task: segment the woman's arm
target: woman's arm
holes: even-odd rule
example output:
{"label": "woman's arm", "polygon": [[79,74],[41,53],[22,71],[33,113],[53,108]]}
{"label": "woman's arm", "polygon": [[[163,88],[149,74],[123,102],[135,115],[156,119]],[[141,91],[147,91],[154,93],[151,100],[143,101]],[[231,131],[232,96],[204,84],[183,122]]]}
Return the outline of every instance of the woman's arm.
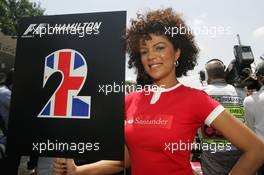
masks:
{"label": "woman's arm", "polygon": [[125,145],[125,161],[104,160],[102,160],[94,163],[82,165],[80,166],[76,166],[73,159],[63,159],[59,158],[54,161],[53,166],[53,175],[61,175],[66,173],[68,175],[107,175],[117,173],[125,169],[124,168],[124,167],[128,167],[130,164],[128,151],[126,147]]}
{"label": "woman's arm", "polygon": [[232,169],[229,175],[253,175],[264,162],[264,143],[244,124],[233,116],[228,112],[224,110],[212,123],[212,127],[213,127],[219,131],[234,145],[239,149],[244,152],[243,154],[235,165]]}

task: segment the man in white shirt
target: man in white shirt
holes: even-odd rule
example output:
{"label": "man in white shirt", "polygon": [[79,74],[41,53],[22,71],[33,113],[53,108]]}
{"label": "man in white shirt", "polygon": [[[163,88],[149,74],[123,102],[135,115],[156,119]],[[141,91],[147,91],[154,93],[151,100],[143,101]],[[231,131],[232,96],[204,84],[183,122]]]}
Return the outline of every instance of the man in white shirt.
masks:
{"label": "man in white shirt", "polygon": [[[199,137],[201,140],[203,146],[208,145],[211,149],[207,150],[203,149],[201,157],[201,165],[204,175],[217,175],[215,174],[223,175],[227,175],[230,171],[239,158],[242,153],[234,147],[223,135],[214,129],[204,124],[199,133]],[[203,88],[206,93],[218,101],[237,118],[243,122],[245,122],[244,110],[243,105],[243,101],[246,95],[245,91],[238,89],[231,85],[226,83],[225,78],[225,67],[224,63],[220,60],[216,59],[211,59],[213,60],[208,61],[205,67],[205,74],[206,80],[208,85]]]}
{"label": "man in white shirt", "polygon": [[[246,122],[249,127],[264,141],[264,62],[263,62],[259,64],[258,65],[256,69],[256,74],[258,82],[261,86],[260,90],[256,93],[252,95],[245,98],[244,103],[245,110],[246,114]],[[264,164],[261,169],[258,171],[258,175],[264,175]]]}
{"label": "man in white shirt", "polygon": [[4,83],[0,83],[0,168],[1,170],[4,166],[6,162],[6,151],[7,133],[8,127],[9,109],[11,94],[11,92],[6,83],[7,82],[2,82]]}

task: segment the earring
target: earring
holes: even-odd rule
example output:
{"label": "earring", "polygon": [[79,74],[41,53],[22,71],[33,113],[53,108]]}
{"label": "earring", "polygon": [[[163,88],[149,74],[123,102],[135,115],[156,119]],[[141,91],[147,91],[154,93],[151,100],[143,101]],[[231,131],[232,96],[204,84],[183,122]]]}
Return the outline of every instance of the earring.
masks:
{"label": "earring", "polygon": [[174,64],[177,68],[179,65],[179,64],[178,60],[174,62]]}

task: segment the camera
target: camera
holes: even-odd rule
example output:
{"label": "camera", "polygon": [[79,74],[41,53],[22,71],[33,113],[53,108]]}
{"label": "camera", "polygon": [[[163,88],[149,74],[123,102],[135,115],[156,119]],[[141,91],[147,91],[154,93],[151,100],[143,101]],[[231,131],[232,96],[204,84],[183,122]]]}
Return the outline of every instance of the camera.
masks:
{"label": "camera", "polygon": [[257,80],[256,79],[253,73],[251,65],[254,61],[254,57],[250,46],[242,45],[240,41],[239,35],[237,35],[238,39],[239,45],[235,45],[233,49],[234,53],[235,59],[231,61],[226,70],[226,79],[227,83],[234,85],[236,87],[242,88],[247,87],[247,89],[259,89]]}
{"label": "camera", "polygon": [[[233,59],[225,70],[225,78],[227,83],[239,88],[243,88],[247,87],[247,89],[258,90],[259,86],[255,76],[253,73],[251,65],[254,61],[254,58],[253,53],[250,46],[242,45],[240,41],[239,35],[237,35],[238,40],[239,44],[234,46],[233,48],[234,54],[235,59]],[[199,73],[201,82],[204,82],[207,78],[207,76],[206,71],[201,70]]]}

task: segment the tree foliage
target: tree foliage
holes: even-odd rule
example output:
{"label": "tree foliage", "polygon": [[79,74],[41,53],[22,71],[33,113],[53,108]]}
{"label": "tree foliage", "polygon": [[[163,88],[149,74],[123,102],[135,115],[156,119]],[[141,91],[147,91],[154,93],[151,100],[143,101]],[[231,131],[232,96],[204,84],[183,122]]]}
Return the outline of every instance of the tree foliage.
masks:
{"label": "tree foliage", "polygon": [[1,32],[7,35],[16,36],[17,34],[17,28],[18,20],[22,17],[38,16],[42,16],[43,15],[45,10],[40,7],[40,3],[29,2],[28,0],[0,0],[0,28]]}

